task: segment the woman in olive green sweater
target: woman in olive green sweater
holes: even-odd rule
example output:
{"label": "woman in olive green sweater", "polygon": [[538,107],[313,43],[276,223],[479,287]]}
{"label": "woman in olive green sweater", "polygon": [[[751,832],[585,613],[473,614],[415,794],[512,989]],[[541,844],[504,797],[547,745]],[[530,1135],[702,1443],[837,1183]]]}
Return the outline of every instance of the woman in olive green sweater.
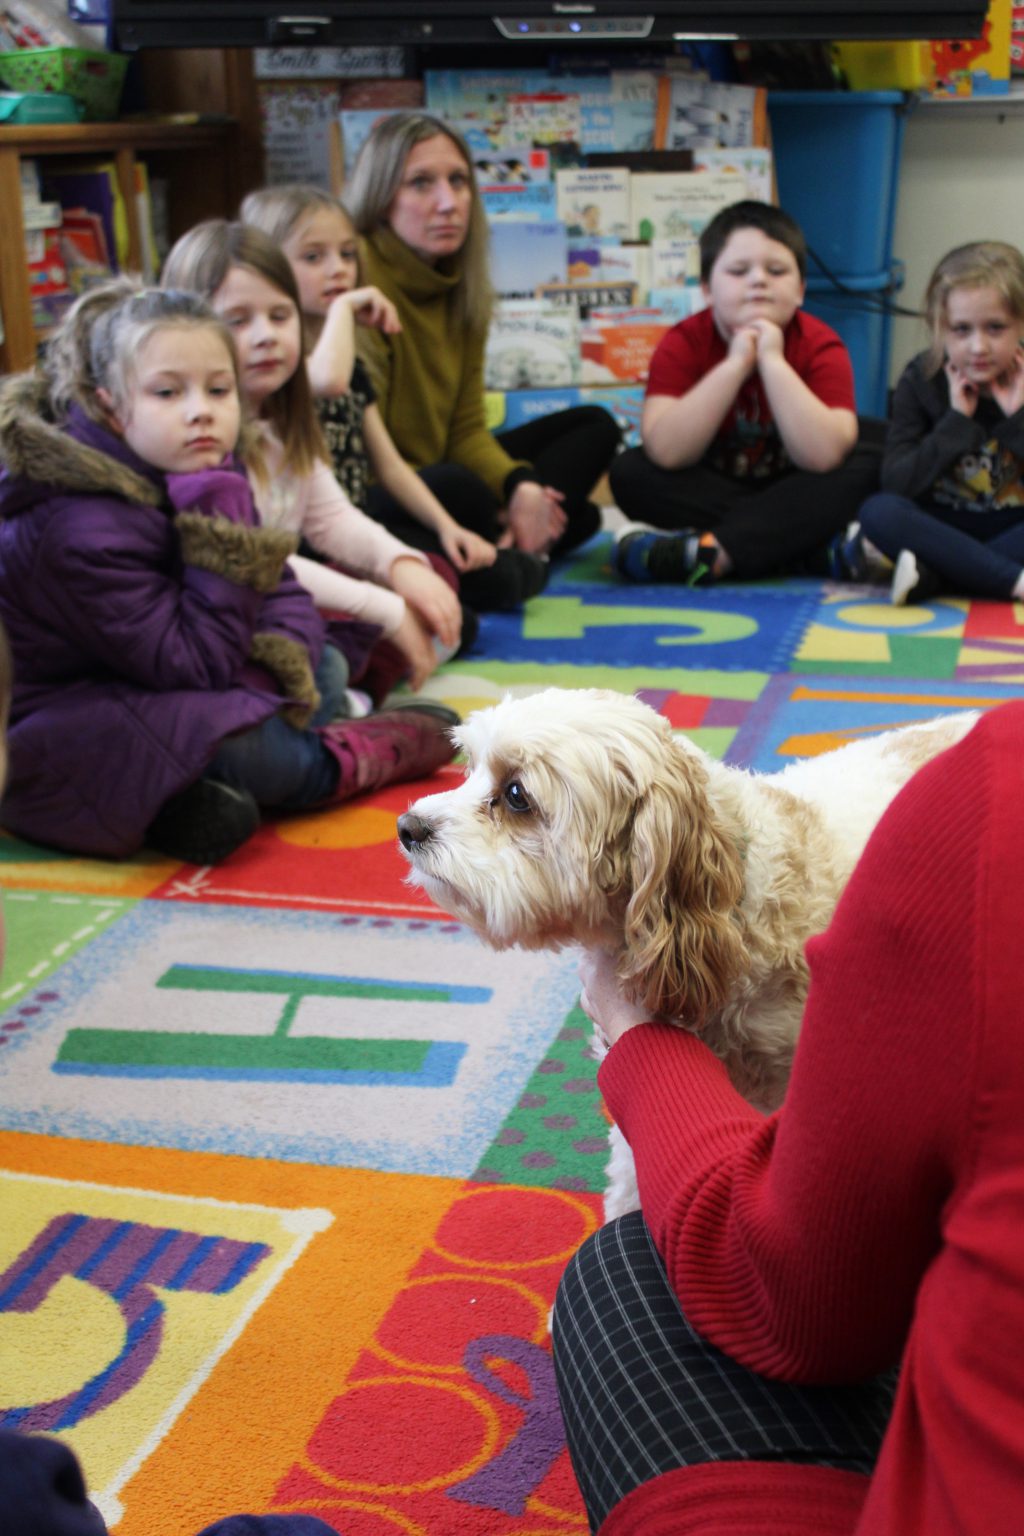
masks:
{"label": "woman in olive green sweater", "polygon": [[[614,418],[599,406],[571,408],[497,435],[487,429],[484,402],[484,350],[493,297],[488,270],[488,234],[469,150],[460,135],[437,118],[418,112],[401,112],[380,120],[362,147],[346,190],[346,205],[363,239],[363,280],[380,288],[396,305],[402,329],[393,335],[365,328],[360,339],[382,417],[402,456],[425,474],[433,490],[457,521],[506,548],[541,556],[565,553],[596,532],[601,514],[588,495],[610,463],[621,437]],[[397,532],[398,518],[383,518]],[[401,537],[413,538],[403,521]]]}

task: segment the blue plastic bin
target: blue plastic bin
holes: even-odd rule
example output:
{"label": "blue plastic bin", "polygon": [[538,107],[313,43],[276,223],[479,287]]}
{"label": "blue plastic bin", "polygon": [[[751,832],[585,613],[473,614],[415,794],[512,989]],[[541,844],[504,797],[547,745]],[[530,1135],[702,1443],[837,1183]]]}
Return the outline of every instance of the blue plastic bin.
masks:
{"label": "blue plastic bin", "polygon": [[890,267],[904,120],[904,96],[898,91],[841,92],[817,91],[768,91],[768,107],[780,205],[799,222],[811,247],[833,271],[867,277]]}
{"label": "blue plastic bin", "polygon": [[898,268],[867,275],[836,275],[844,289],[837,289],[829,278],[814,274],[808,279],[804,308],[838,333],[849,351],[854,371],[857,414],[885,418],[888,413],[889,374],[892,316],[882,308],[887,290],[891,297],[902,281],[902,271]]}

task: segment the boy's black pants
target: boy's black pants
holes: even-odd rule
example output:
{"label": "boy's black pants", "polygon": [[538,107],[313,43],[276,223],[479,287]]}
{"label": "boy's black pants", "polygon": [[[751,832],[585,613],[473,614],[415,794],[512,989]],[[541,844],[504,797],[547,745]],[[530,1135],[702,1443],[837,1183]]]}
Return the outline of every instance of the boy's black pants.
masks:
{"label": "boy's black pants", "polygon": [[734,577],[752,579],[795,570],[825,572],[814,556],[858,514],[861,504],[879,488],[880,449],[860,442],[837,469],[823,473],[791,469],[769,480],[742,480],[726,476],[702,463],[676,470],[660,469],[640,447],[621,454],[612,464],[609,481],[618,507],[627,517],[672,531],[687,529],[712,533],[731,558]]}

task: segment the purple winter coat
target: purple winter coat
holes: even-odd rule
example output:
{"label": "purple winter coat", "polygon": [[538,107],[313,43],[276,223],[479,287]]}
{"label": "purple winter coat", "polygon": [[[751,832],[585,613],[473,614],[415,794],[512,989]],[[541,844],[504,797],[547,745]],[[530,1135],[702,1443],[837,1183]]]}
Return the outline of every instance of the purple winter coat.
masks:
{"label": "purple winter coat", "polygon": [[124,442],[74,409],[65,427],[53,425],[39,380],[23,375],[0,389],[0,608],[13,653],[15,681],[8,740],[10,767],[0,820],[15,835],[80,854],[121,857],[138,850],[150,821],[168,798],[198,779],[224,736],[256,726],[285,705],[307,715],[316,698],[312,675],[323,650],[324,629],[311,600],[283,563],[294,548],[293,537],[260,526],[241,470],[167,478],[138,459]]}

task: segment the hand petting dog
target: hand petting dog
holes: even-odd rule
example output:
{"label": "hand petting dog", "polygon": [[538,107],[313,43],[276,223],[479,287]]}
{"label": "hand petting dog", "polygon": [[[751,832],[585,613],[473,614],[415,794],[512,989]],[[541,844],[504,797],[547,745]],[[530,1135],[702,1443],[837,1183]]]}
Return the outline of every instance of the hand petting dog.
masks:
{"label": "hand petting dog", "polygon": [[628,999],[624,994],[616,966],[615,956],[606,949],[586,950],[581,957],[578,968],[581,985],[580,1006],[593,1023],[602,1043],[609,1048],[614,1044],[630,1029],[640,1024],[653,1021],[651,1012]]}

